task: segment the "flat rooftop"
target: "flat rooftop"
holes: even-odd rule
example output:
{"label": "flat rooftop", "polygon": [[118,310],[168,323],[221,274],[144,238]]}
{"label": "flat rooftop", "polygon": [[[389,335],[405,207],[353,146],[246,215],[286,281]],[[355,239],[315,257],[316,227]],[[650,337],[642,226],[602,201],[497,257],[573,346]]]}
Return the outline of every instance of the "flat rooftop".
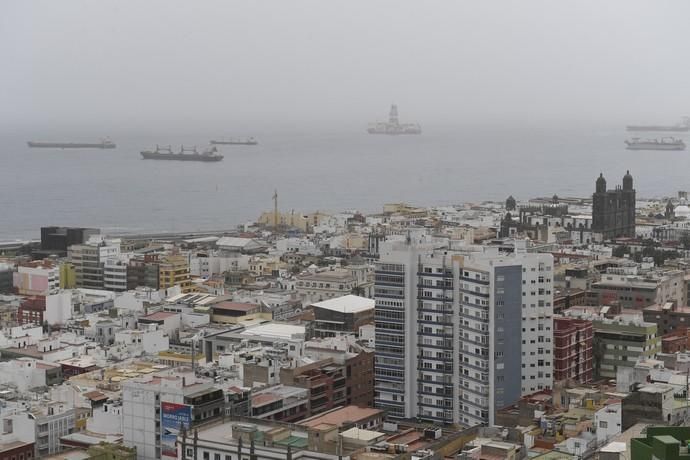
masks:
{"label": "flat rooftop", "polygon": [[341,435],[344,438],[355,439],[363,441],[370,442],[382,437],[385,436],[385,433],[374,431],[361,429],[356,427],[352,428],[342,432]]}
{"label": "flat rooftop", "polygon": [[304,339],[305,330],[305,326],[288,324],[273,322],[270,322],[250,327],[240,334],[244,336],[250,336],[273,337],[277,339],[292,339],[298,336]]}
{"label": "flat rooftop", "polygon": [[312,306],[338,312],[352,314],[374,309],[375,300],[350,294],[343,296],[323,301],[312,304]]}
{"label": "flat rooftop", "polygon": [[258,304],[224,301],[217,303],[211,305],[211,308],[224,310],[231,311],[244,312],[246,313],[257,309],[259,306]]}
{"label": "flat rooftop", "polygon": [[353,279],[352,273],[348,270],[342,269],[337,270],[326,270],[318,272],[299,275],[296,277],[300,281],[344,281],[348,280]]}
{"label": "flat rooftop", "polygon": [[378,415],[382,416],[384,411],[372,408],[351,405],[330,411],[324,414],[317,415],[297,423],[300,425],[310,427],[314,427],[323,424],[327,424],[341,426],[347,422],[357,423],[359,421],[365,420]]}
{"label": "flat rooftop", "polygon": [[690,314],[690,307],[680,305],[674,306],[667,304],[662,305],[660,304],[654,304],[642,309],[645,311],[654,311],[656,312],[667,311],[672,314],[677,313]]}
{"label": "flat rooftop", "polygon": [[[230,422],[214,424],[204,427],[200,427],[198,431],[199,439],[216,443],[220,443],[237,445],[237,440],[233,439],[233,432],[236,428],[245,432],[247,427],[256,428],[255,438],[257,442],[261,443],[267,433],[277,428],[282,425],[274,425],[256,420],[260,423],[246,423]],[[282,440],[274,442],[274,447],[286,449],[288,445],[294,450],[295,448],[306,449],[308,445],[308,436],[306,431],[296,430],[290,430],[290,436]]]}

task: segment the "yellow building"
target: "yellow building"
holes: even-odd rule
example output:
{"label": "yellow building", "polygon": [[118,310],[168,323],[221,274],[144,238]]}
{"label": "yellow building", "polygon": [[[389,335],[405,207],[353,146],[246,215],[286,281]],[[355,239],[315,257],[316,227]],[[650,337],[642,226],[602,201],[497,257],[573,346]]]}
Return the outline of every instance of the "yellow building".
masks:
{"label": "yellow building", "polygon": [[[307,217],[293,211],[286,213],[278,212],[278,226],[284,228],[286,227],[291,228],[296,228],[306,233],[310,230],[311,226]],[[274,219],[275,214],[274,211],[269,211],[261,214],[257,222],[257,223],[269,228],[273,227],[275,222]]]}
{"label": "yellow building", "polygon": [[64,262],[59,266],[60,288],[63,289],[74,289],[76,286],[76,272],[75,268],[73,264],[69,262]]}
{"label": "yellow building", "polygon": [[281,269],[286,269],[287,265],[278,258],[271,256],[254,256],[249,259],[249,271],[252,275],[259,276],[272,276],[276,270],[277,271]]}
{"label": "yellow building", "polygon": [[187,257],[179,255],[172,255],[164,257],[159,265],[159,289],[166,289],[178,285],[181,287],[183,293],[191,292],[193,288],[191,281],[189,265]]}
{"label": "yellow building", "polygon": [[383,211],[384,214],[400,214],[408,216],[425,217],[429,212],[424,208],[417,207],[404,203],[387,203],[389,204],[384,204]]}

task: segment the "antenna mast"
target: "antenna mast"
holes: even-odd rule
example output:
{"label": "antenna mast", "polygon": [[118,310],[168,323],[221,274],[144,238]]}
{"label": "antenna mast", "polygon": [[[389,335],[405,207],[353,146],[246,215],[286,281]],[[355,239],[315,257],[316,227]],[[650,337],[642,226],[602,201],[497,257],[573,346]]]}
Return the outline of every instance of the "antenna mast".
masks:
{"label": "antenna mast", "polygon": [[278,197],[277,188],[274,192],[273,198],[274,202],[274,218],[273,225],[274,231],[277,231],[278,227],[279,218],[278,217]]}

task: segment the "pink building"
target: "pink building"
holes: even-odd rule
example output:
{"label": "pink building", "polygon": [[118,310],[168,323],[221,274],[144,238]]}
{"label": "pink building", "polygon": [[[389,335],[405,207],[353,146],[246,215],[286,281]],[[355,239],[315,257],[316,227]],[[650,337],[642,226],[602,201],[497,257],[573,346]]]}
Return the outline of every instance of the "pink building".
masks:
{"label": "pink building", "polygon": [[53,261],[47,260],[22,263],[18,266],[18,270],[13,275],[13,285],[18,294],[30,296],[44,296],[57,293],[60,287],[59,267]]}

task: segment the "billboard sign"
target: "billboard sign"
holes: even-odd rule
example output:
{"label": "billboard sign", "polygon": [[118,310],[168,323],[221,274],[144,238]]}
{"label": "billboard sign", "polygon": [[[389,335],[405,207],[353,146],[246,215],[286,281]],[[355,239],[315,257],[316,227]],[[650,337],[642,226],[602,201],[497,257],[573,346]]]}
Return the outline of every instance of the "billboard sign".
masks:
{"label": "billboard sign", "polygon": [[187,405],[167,402],[161,402],[161,452],[162,456],[173,457],[177,458],[176,440],[182,426],[189,430],[191,419],[191,407]]}

